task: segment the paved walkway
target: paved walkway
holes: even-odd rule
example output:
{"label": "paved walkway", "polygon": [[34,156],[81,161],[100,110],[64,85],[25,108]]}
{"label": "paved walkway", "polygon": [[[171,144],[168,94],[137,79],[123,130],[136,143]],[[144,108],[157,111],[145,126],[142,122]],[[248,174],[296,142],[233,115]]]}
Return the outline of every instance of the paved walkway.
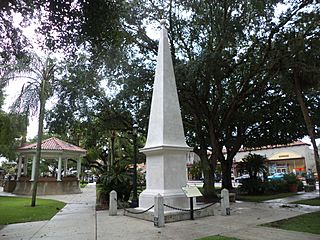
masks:
{"label": "paved walkway", "polygon": [[[58,240],[80,239],[78,240],[131,239],[177,239],[190,240],[213,235],[233,236],[245,240],[255,240],[259,239],[270,240],[278,239],[285,240],[320,240],[320,235],[281,230],[277,229],[257,226],[261,224],[295,216],[308,212],[319,211],[320,207],[314,207],[299,205],[291,205],[283,207],[290,199],[283,199],[277,202],[257,203],[238,202],[231,205],[231,216],[220,216],[219,204],[216,205],[215,216],[208,217],[199,219],[165,224],[165,228],[154,228],[153,223],[128,217],[123,215],[121,210],[118,211],[118,216],[110,217],[107,211],[95,211],[95,185],[89,185],[84,189],[82,194],[57,196],[49,196],[46,198],[51,198],[67,202],[67,205],[54,217],[50,221],[16,224],[9,225],[0,230],[0,240],[37,240],[41,239]],[[316,192],[300,194],[298,198],[312,198],[318,196]]]}
{"label": "paved walkway", "polygon": [[62,240],[72,240],[77,239],[82,240],[92,240],[96,239],[96,222],[95,199],[95,185],[90,185],[85,188],[82,194],[59,195],[41,196],[40,198],[56,199],[68,203],[65,207],[49,221],[45,221],[28,223],[12,224],[7,226],[0,230],[0,240],[29,240],[44,239],[53,240],[57,239]]}

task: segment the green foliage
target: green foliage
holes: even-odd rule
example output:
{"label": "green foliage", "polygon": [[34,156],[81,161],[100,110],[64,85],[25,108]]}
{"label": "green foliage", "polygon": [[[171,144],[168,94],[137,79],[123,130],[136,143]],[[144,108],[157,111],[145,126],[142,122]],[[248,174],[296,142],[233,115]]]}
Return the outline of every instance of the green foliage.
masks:
{"label": "green foliage", "polygon": [[298,185],[298,191],[302,191],[303,189],[303,185],[301,181],[295,180],[294,179],[291,175],[288,175],[286,179],[282,180],[261,181],[263,180],[260,179],[245,179],[242,181],[242,185],[240,187],[240,191],[246,193],[250,195],[274,194],[280,193],[284,193],[289,191],[289,189],[288,185],[293,183],[297,183]]}
{"label": "green foliage", "polygon": [[287,192],[288,190],[288,185],[286,181],[282,180],[270,180],[272,181],[265,182],[265,192],[270,193],[280,193]]}
{"label": "green foliage", "polygon": [[191,166],[193,167],[189,168],[189,174],[191,174],[192,179],[195,179],[196,180],[201,178],[202,172],[201,162],[199,161],[200,162],[196,162]]}
{"label": "green foliage", "polygon": [[297,191],[299,192],[304,190],[304,186],[303,182],[299,180],[298,182]]}
{"label": "green foliage", "polygon": [[289,174],[285,174],[284,176],[284,180],[289,184],[298,184],[299,180],[298,180],[296,175],[293,173]]}
{"label": "green foliage", "polygon": [[316,234],[320,234],[320,223],[319,221],[315,221],[315,219],[320,219],[320,212],[315,212],[311,213],[305,214],[299,216],[282,220],[277,221],[275,222],[264,224],[263,226],[278,228],[286,230],[302,232],[306,232]]}
{"label": "green foliage", "polygon": [[257,154],[253,154],[249,153],[248,155],[243,158],[241,162],[239,162],[237,166],[239,170],[240,173],[245,173],[246,171],[249,175],[251,180],[255,180],[258,179],[258,175],[261,174],[264,176],[266,176],[268,172],[268,169],[265,164],[267,159],[265,158],[267,157]]}
{"label": "green foliage", "polygon": [[242,183],[240,187],[240,191],[243,192],[247,192],[248,195],[252,195],[263,194],[265,190],[265,186],[264,181],[263,183],[261,179],[252,179],[248,178],[250,179],[243,179]]}
{"label": "green foliage", "polygon": [[30,207],[30,198],[26,198],[8,197],[0,196],[0,213],[1,211],[0,225],[4,225],[8,224],[17,223],[40,221],[50,220],[55,214],[65,206],[65,203],[53,200],[43,199],[38,199],[38,205],[35,207]]}
{"label": "green foliage", "polygon": [[15,149],[20,145],[19,138],[23,135],[23,131],[25,127],[25,124],[22,117],[17,114],[8,114],[0,110],[0,156],[8,158],[10,160],[15,160],[16,156]]}
{"label": "green foliage", "polygon": [[80,183],[80,188],[85,188],[87,186],[88,182],[88,181],[81,180]]}
{"label": "green foliage", "polygon": [[117,193],[117,197],[119,201],[126,202],[129,200],[130,195],[132,187],[132,181],[128,167],[129,162],[123,160],[121,161],[116,161],[110,168],[108,172],[104,172],[101,177],[101,186],[100,193],[105,196],[106,199],[109,200],[109,193],[114,189]]}

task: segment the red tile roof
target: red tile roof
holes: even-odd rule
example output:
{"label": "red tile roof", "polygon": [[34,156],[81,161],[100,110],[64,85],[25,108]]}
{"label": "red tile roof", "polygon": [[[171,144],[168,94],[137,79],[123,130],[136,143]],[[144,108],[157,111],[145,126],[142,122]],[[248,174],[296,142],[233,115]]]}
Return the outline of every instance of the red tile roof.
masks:
{"label": "red tile roof", "polygon": [[[260,150],[271,149],[278,148],[289,147],[300,146],[305,145],[310,146],[311,144],[303,142],[303,141],[298,140],[291,143],[286,144],[270,145],[260,147],[250,148],[240,148],[238,152],[248,152]],[[227,152],[224,148],[223,150],[223,154],[226,154]],[[211,149],[209,153],[210,155],[211,151]]]}
{"label": "red tile roof", "polygon": [[[46,139],[42,141],[41,148],[43,150],[64,151],[80,152],[85,153],[86,151],[86,150],[72,144],[66,142],[54,137],[51,138],[47,139]],[[37,145],[37,143],[34,143],[18,148],[18,151],[25,150],[35,150]]]}
{"label": "red tile roof", "polygon": [[302,141],[298,140],[288,144],[269,145],[260,147],[252,148],[242,148],[238,151],[241,152],[254,151],[256,150],[269,149],[285,147],[292,147],[297,146],[306,145],[310,146],[311,145]]}

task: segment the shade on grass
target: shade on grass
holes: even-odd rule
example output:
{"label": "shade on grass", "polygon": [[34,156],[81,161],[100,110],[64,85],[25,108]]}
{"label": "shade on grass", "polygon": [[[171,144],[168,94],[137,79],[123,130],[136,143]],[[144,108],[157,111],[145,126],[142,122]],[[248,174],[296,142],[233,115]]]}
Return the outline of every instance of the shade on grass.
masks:
{"label": "shade on grass", "polygon": [[57,212],[65,206],[65,203],[53,200],[45,199],[37,199],[35,207],[31,207],[31,198],[10,197],[6,197],[0,196],[0,225],[5,225],[13,223],[18,223],[36,221],[42,221],[51,219]]}
{"label": "shade on grass", "polygon": [[315,198],[313,199],[306,199],[293,202],[293,203],[298,204],[302,204],[314,206],[320,206],[320,198]]}
{"label": "shade on grass", "polygon": [[296,195],[296,193],[281,193],[279,194],[274,194],[266,195],[268,194],[262,195],[237,195],[237,200],[245,201],[256,202],[261,202],[269,200],[278,199],[279,199]]}
{"label": "shade on grass", "polygon": [[285,219],[278,221],[261,225],[263,226],[279,228],[281,229],[294,231],[305,232],[316,234],[320,234],[320,220],[319,222],[320,216],[320,212],[314,212],[312,213],[304,214],[296,217]]}
{"label": "shade on grass", "polygon": [[210,236],[198,239],[196,240],[239,240],[238,238],[228,237],[217,235],[213,236]]}

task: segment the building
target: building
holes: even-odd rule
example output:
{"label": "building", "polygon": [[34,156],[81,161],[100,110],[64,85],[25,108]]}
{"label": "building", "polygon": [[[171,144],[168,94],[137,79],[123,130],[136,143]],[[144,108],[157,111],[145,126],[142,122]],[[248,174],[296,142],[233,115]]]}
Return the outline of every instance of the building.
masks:
{"label": "building", "polygon": [[[257,154],[265,156],[267,159],[266,163],[270,174],[278,172],[287,173],[291,173],[293,172],[299,175],[311,169],[312,172],[316,172],[316,168],[314,158],[313,150],[309,148],[310,144],[300,141],[296,141],[292,143],[284,145],[272,145],[256,148],[241,148],[234,158],[234,163],[232,171],[233,176],[237,177],[239,175],[237,172],[237,163],[243,161],[241,160],[249,154]],[[199,157],[193,152],[190,152],[186,157],[187,162],[188,178],[190,180],[195,179],[191,172],[192,168],[196,162],[200,161]],[[212,152],[208,151],[208,155]]]}
{"label": "building", "polygon": [[271,145],[263,147],[251,149],[240,149],[236,155],[234,159],[234,163],[235,169],[238,162],[239,162],[246,156],[250,153],[253,154],[257,154],[265,156],[267,159],[267,164],[270,174],[278,172],[287,173],[293,172],[299,174],[307,171],[310,169],[314,172],[316,172],[313,150],[309,148],[310,144],[305,143],[301,141],[296,141],[292,143],[285,145]]}

